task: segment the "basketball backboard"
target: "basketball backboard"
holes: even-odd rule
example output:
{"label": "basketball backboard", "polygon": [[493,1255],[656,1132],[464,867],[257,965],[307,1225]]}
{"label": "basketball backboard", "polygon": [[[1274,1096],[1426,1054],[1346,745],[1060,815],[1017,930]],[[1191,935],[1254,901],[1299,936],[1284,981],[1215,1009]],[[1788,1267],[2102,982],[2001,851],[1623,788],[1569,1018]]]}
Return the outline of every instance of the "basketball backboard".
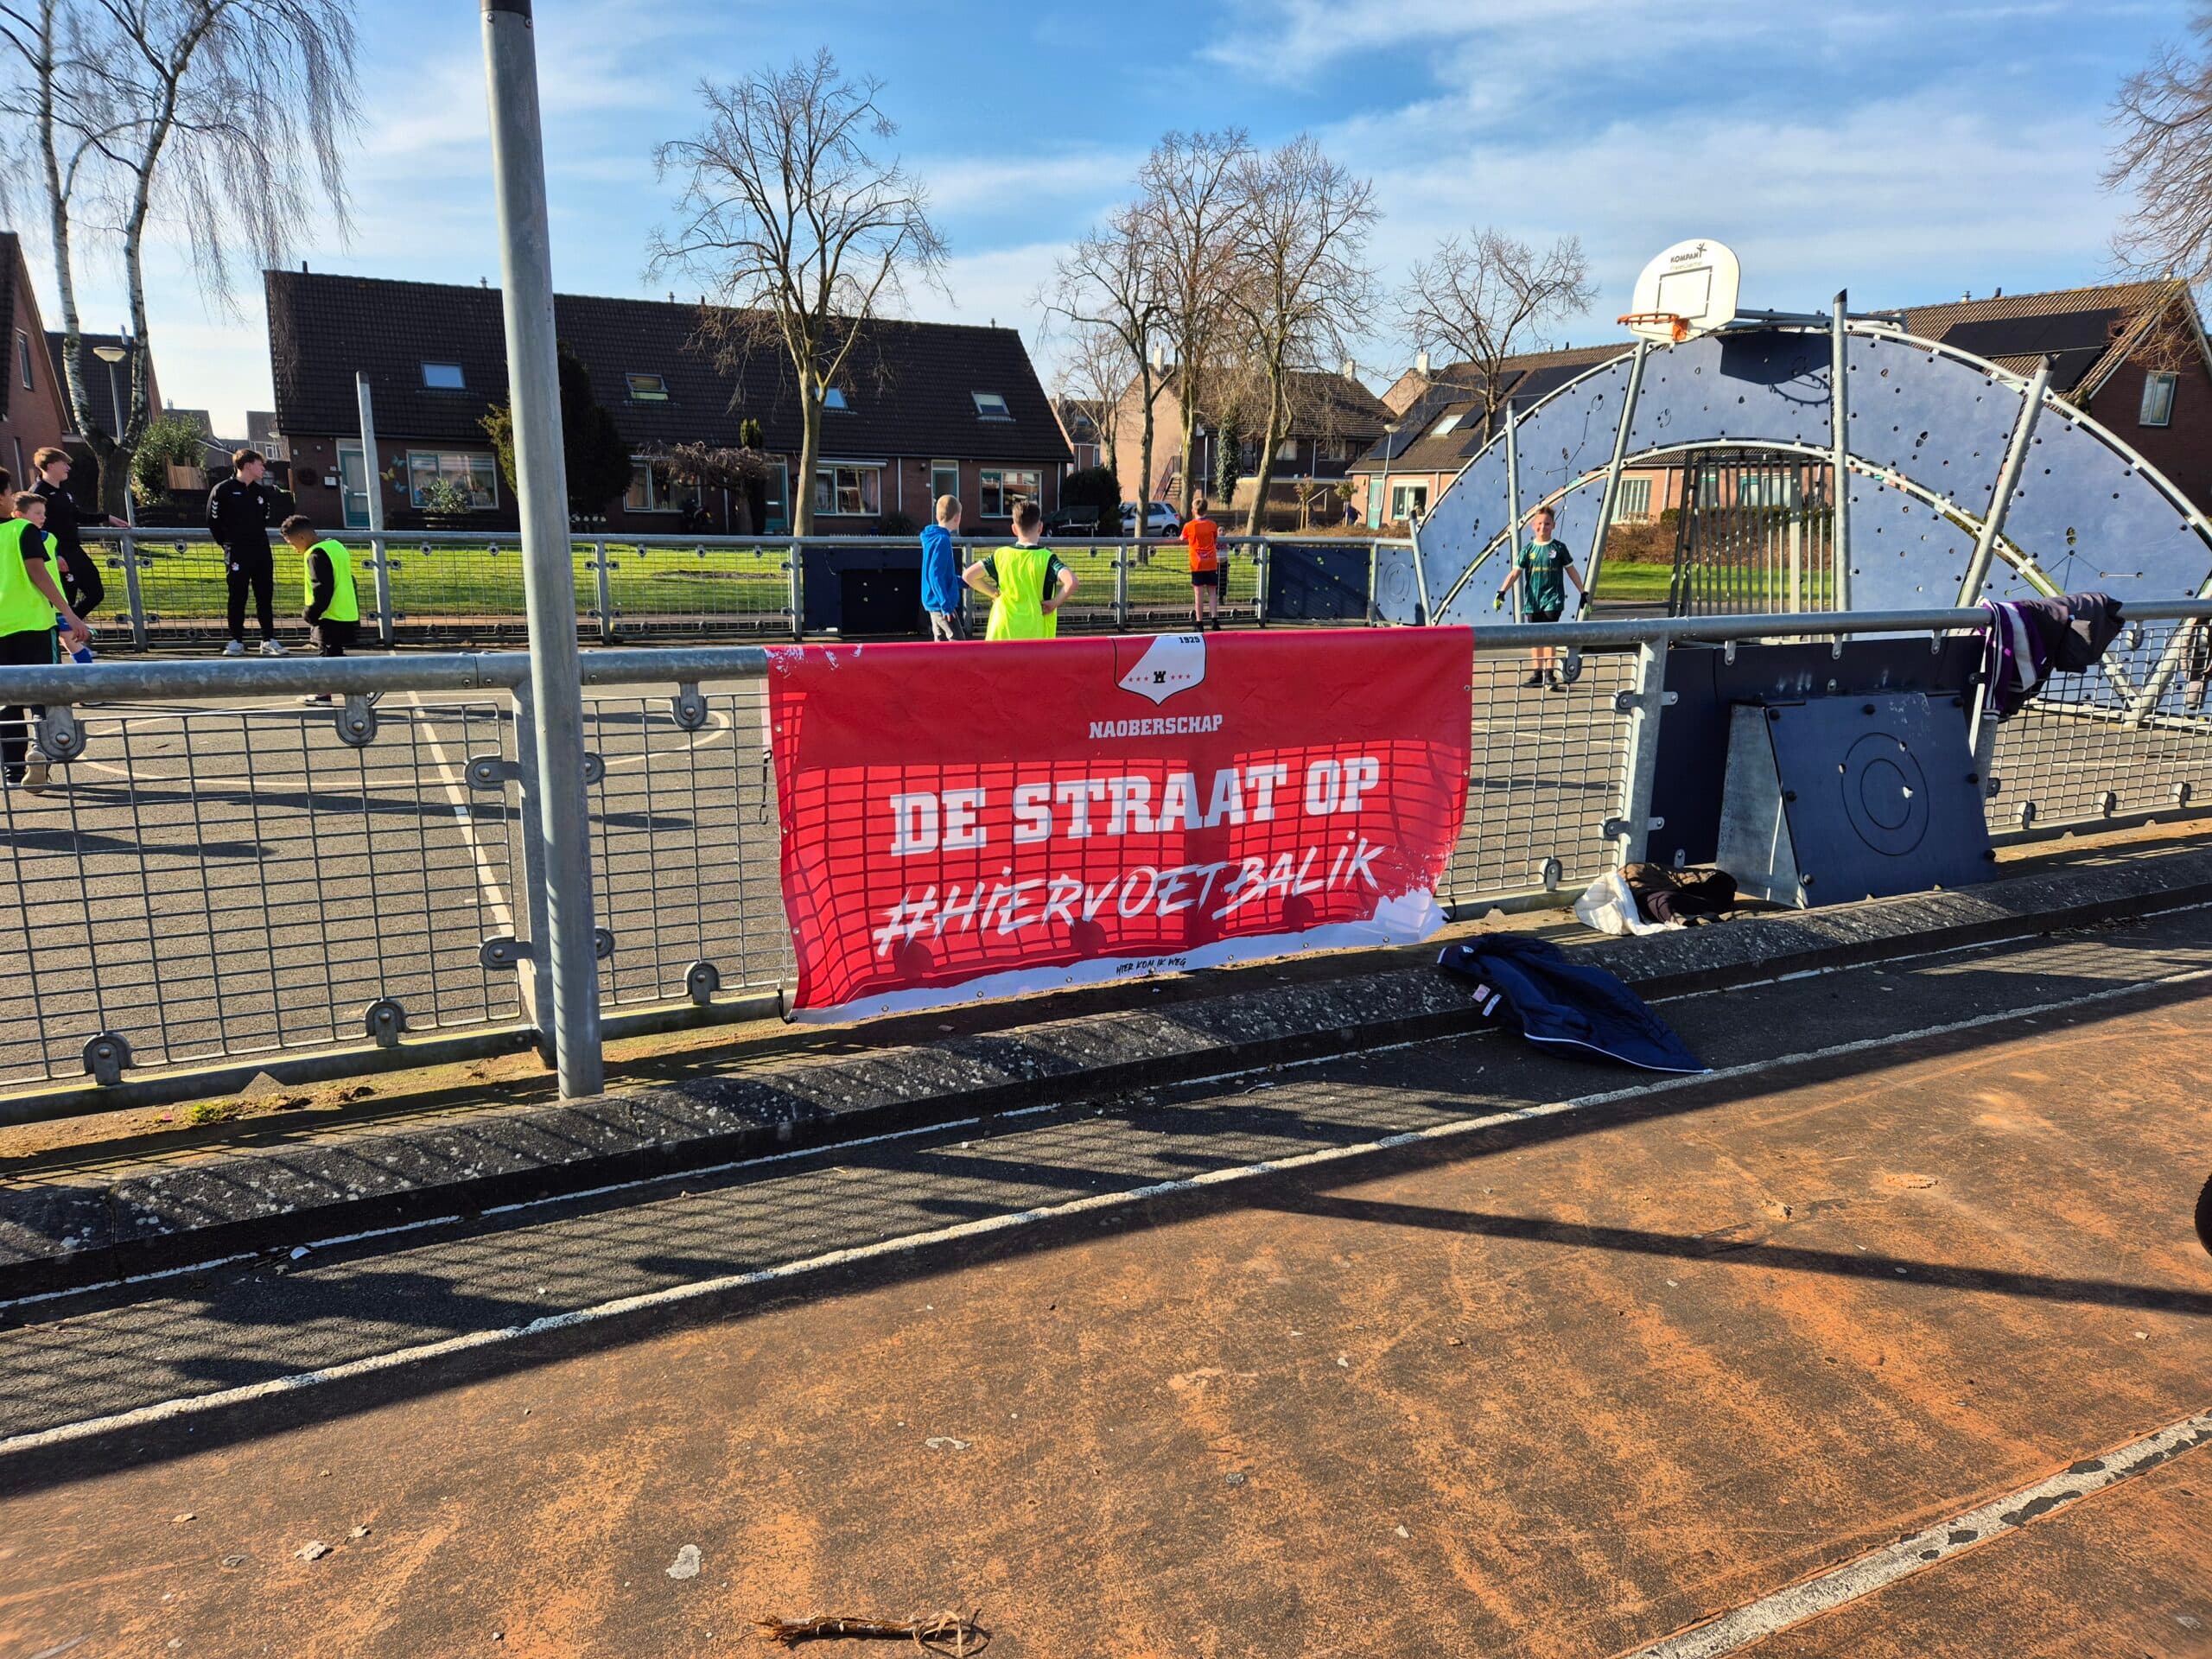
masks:
{"label": "basketball backboard", "polygon": [[1692,238],[1669,246],[1648,263],[1637,280],[1631,311],[1618,320],[1633,333],[1660,342],[1676,341],[1714,331],[1734,319],[1738,301],[1739,268],[1736,255],[1722,243],[1708,238]]}

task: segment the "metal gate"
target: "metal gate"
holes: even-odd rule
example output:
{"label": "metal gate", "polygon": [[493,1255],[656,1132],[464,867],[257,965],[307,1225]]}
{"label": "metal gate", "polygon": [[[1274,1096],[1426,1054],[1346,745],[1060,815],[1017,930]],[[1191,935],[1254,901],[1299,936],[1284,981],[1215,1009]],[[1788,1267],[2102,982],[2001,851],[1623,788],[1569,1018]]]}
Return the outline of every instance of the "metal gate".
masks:
{"label": "metal gate", "polygon": [[1691,452],[1685,459],[1668,610],[1670,616],[1817,612],[1836,609],[1830,468],[1827,463],[1783,452],[1733,449]]}

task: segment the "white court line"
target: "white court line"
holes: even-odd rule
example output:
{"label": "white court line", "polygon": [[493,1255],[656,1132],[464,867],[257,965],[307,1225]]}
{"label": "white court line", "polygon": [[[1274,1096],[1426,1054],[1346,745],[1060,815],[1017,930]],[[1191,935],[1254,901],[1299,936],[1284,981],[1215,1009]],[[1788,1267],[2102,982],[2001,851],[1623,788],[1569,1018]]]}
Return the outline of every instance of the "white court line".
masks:
{"label": "white court line", "polygon": [[2203,1445],[2212,1444],[2212,1411],[2206,1411],[2165,1427],[2105,1454],[2080,1460],[2067,1469],[1699,1625],[1638,1649],[1627,1659],[1721,1659],[1808,1618],[1868,1596],[1890,1584],[1994,1538],[2009,1535],[2069,1501],[2109,1488]]}
{"label": "white court line", "polygon": [[[515,920],[495,869],[478,836],[467,791],[448,760],[418,692],[407,693],[449,798],[460,831],[470,848],[477,870],[480,885],[497,925],[510,935],[514,931]],[[529,741],[526,733],[518,741]]]}
{"label": "white court line", "polygon": [[[475,1332],[341,1363],[0,1439],[0,1458],[79,1440],[100,1433],[182,1419],[329,1383],[401,1369],[473,1350],[600,1323],[641,1311],[668,1306],[1071,1217],[1122,1210],[1168,1196],[1343,1162],[1402,1147],[1457,1139],[1500,1127],[1979,1028],[2095,1005],[2155,988],[2212,979],[2212,968],[2164,976],[2065,998],[1695,1074],[1669,1077],[1567,1099],[1505,1109],[1346,1146],[1214,1170],[1118,1192],[1023,1210],[625,1297],[496,1329]],[[702,1170],[593,1189],[598,1194],[708,1174]],[[772,1155],[773,1159],[838,1154],[836,1145]],[[586,1196],[569,1194],[501,1207],[506,1212]],[[880,1141],[944,1129],[934,1125],[873,1138]],[[1292,1064],[1321,1065],[1351,1058],[1338,1054]],[[1285,1068],[1244,1068],[1221,1076],[1227,1077]],[[1176,1088],[1220,1080],[1198,1077]]]}

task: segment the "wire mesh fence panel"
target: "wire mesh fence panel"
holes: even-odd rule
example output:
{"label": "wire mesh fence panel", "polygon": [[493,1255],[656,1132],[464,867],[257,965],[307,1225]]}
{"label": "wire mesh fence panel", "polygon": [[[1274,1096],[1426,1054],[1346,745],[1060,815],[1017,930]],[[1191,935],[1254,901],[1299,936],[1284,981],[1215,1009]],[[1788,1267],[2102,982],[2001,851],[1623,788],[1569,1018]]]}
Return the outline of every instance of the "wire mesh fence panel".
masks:
{"label": "wire mesh fence panel", "polygon": [[615,952],[602,966],[602,994],[611,1007],[680,1001],[696,988],[688,977],[694,963],[705,963],[722,991],[774,987],[791,977],[792,957],[781,899],[778,819],[764,724],[765,688],[757,683],[705,697],[705,722],[687,728],[665,695],[598,696],[585,705],[586,743],[604,764],[604,773],[591,790],[595,892],[599,924],[614,935]]}
{"label": "wire mesh fence panel", "polygon": [[[1614,696],[1632,683],[1634,658],[1625,653],[1588,654],[1565,689],[1526,684],[1534,671],[1527,654],[1476,656],[1471,698],[1471,768],[1463,833],[1447,868],[1440,899],[1456,906],[1548,887],[1578,891],[1611,864],[1613,845],[1604,837],[1604,822],[1618,813],[1627,760],[1627,722],[1614,711]],[[1572,672],[1573,660],[1562,652],[1559,658]]]}
{"label": "wire mesh fence panel", "polygon": [[2031,702],[2000,724],[1993,765],[1999,791],[1986,804],[1993,832],[2052,830],[2212,802],[2212,712],[2206,709],[2207,673],[2212,673],[2212,627],[2164,623],[2132,624],[2113,642],[2099,668],[2082,674],[2054,673]]}
{"label": "wire mesh fence panel", "polygon": [[616,631],[626,638],[691,639],[790,633],[790,547],[770,543],[750,547],[657,543],[607,543],[609,588]]}
{"label": "wire mesh fence panel", "polygon": [[[139,586],[150,648],[177,647],[219,641],[227,636],[228,583],[226,556],[219,546],[203,537],[134,537],[133,552],[139,563]],[[304,637],[305,626],[299,615],[297,572],[289,589],[279,582],[284,566],[280,558],[272,566],[272,599],[281,636]],[[124,583],[111,579],[103,613],[92,618],[96,628],[127,636]],[[255,622],[250,603],[246,620],[250,626]]]}
{"label": "wire mesh fence panel", "polygon": [[331,711],[276,704],[184,713],[82,713],[87,746],[39,795],[12,787],[1,796],[0,930],[23,966],[0,990],[0,1082],[81,1077],[85,1043],[104,1031],[120,1034],[138,1067],[366,1041],[372,1004],[396,1001],[410,1032],[512,1020],[520,1014],[514,973],[480,966],[481,940],[513,932],[518,895],[508,867],[512,806],[503,792],[471,792],[463,772],[467,755],[510,752],[511,728],[488,702],[383,706],[373,741],[358,749],[340,741]]}
{"label": "wire mesh fence panel", "polygon": [[[495,641],[515,642],[527,636],[522,554],[518,544],[487,538],[480,543],[460,544],[412,541],[395,536],[385,542],[396,643],[454,645]],[[579,542],[575,548],[576,605],[580,620],[593,614],[597,582],[589,567],[591,544]],[[356,537],[361,576],[372,580],[365,537]]]}

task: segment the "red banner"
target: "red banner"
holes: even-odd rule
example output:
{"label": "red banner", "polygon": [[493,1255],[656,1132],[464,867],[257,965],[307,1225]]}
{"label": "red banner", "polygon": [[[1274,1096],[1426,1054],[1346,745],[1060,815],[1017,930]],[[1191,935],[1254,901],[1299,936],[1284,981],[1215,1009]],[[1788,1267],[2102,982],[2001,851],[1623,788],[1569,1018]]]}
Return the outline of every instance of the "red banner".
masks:
{"label": "red banner", "polygon": [[1396,628],[938,645],[797,646],[770,650],[770,715],[781,819],[783,888],[798,964],[796,1009],[822,1017],[854,1017],[1314,949],[1417,941],[1441,922],[1434,892],[1462,824],[1470,760],[1471,631]]}

